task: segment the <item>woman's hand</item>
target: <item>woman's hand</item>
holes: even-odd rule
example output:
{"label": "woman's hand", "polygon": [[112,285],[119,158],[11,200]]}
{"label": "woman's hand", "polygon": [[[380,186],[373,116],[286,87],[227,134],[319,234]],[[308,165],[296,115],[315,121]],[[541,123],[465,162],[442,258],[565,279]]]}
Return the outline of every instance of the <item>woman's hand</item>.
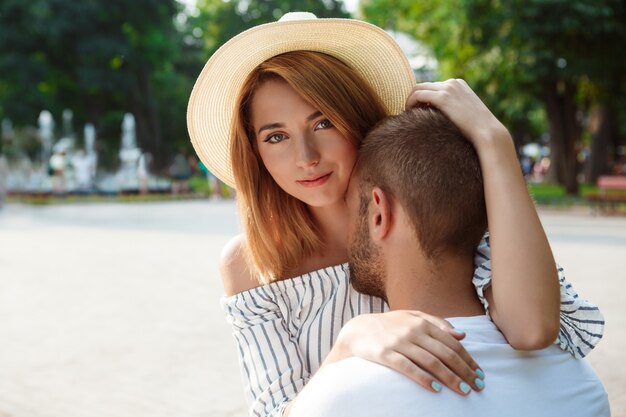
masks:
{"label": "woman's hand", "polygon": [[467,395],[472,389],[479,390],[484,388],[484,374],[477,364],[458,341],[466,335],[462,332],[456,331],[447,321],[421,312],[399,310],[380,314],[367,314],[358,316],[349,321],[342,329],[324,365],[352,356],[356,356],[391,368],[405,375],[430,391],[439,392],[442,388],[442,384],[462,395]]}
{"label": "woman's hand", "polygon": [[475,147],[480,161],[483,178],[490,236],[491,251],[494,255],[491,264],[492,285],[486,294],[490,304],[489,311],[491,318],[503,333],[512,347],[525,350],[544,348],[553,343],[559,332],[560,292],[555,263],[549,244],[522,175],[513,141],[509,133],[465,82],[459,79],[452,79],[442,82],[430,82],[417,84],[407,98],[406,108],[430,105],[437,108],[449,118]]}
{"label": "woman's hand", "polygon": [[409,95],[405,105],[407,110],[415,107],[432,105],[445,114],[461,131],[480,153],[482,142],[499,138],[505,138],[512,143],[509,132],[491,112],[463,79],[450,79],[442,82],[426,82],[417,84]]}

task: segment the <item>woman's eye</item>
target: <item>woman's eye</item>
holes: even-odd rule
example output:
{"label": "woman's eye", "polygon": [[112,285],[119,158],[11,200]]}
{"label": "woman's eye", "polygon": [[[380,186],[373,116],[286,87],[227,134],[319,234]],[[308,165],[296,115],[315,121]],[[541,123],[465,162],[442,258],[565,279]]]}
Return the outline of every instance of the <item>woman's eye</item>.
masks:
{"label": "woman's eye", "polygon": [[264,142],[273,143],[278,143],[286,139],[286,136],[285,135],[280,133],[276,133],[276,134],[269,135],[264,141]]}
{"label": "woman's eye", "polygon": [[327,119],[325,119],[321,121],[315,126],[315,130],[322,129],[327,129],[332,127],[333,126],[331,122]]}

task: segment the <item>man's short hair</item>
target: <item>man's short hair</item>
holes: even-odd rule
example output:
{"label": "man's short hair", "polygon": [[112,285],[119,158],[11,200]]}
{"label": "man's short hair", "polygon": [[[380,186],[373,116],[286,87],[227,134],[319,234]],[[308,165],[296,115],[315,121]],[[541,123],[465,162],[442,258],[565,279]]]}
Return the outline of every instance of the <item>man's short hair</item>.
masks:
{"label": "man's short hair", "polygon": [[369,204],[370,190],[377,185],[402,206],[409,217],[415,229],[418,241],[425,255],[432,260],[439,254],[472,255],[487,227],[487,219],[481,171],[478,157],[474,148],[452,122],[439,111],[432,108],[418,108],[383,120],[363,139],[355,172],[359,180],[360,212],[364,211]]}

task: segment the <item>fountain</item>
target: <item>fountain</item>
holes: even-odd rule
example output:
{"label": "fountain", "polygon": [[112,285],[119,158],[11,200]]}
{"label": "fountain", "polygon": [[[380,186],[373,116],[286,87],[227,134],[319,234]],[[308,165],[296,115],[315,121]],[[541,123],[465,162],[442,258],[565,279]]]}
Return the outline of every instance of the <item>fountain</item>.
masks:
{"label": "fountain", "polygon": [[125,113],[122,125],[122,129],[121,148],[119,154],[121,164],[117,179],[120,191],[125,192],[139,190],[139,185],[138,162],[142,152],[136,145],[135,120],[131,113]]}
{"label": "fountain", "polygon": [[50,112],[46,110],[41,111],[38,119],[39,129],[39,137],[41,141],[42,145],[42,149],[41,156],[42,167],[47,167],[51,155],[53,139],[54,121]]}
{"label": "fountain", "polygon": [[[50,111],[44,110],[39,114],[37,136],[41,144],[40,158],[32,164],[26,155],[18,153],[16,157],[2,159],[2,166],[8,165],[11,169],[8,175],[3,170],[0,176],[0,190],[5,189],[26,193],[43,194],[90,193],[95,192],[112,195],[120,193],[129,193],[168,192],[171,186],[171,182],[150,172],[152,155],[145,153],[137,146],[135,117],[130,113],[126,113],[121,124],[121,146],[119,152],[119,169],[113,173],[101,173],[97,176],[98,158],[96,151],[96,132],[93,124],[87,123],[84,127],[84,147],[76,147],[76,135],[72,127],[73,113],[67,109],[63,111],[62,137],[55,143],[54,136],[54,120]],[[2,124],[2,145],[10,144],[12,133],[10,121],[4,120]],[[14,146],[3,146],[0,150],[4,154]]]}
{"label": "fountain", "polygon": [[97,170],[97,154],[95,150],[95,143],[96,135],[95,128],[92,123],[87,123],[84,128],[84,150],[78,150],[72,161],[75,173],[77,190],[81,192],[90,191],[94,188]]}
{"label": "fountain", "polygon": [[87,123],[84,128],[84,143],[85,151],[88,155],[92,155],[94,159],[98,160],[97,159],[95,148],[96,133],[94,125],[91,123]]}
{"label": "fountain", "polygon": [[62,131],[63,137],[73,139],[75,138],[73,127],[73,112],[69,109],[64,109],[62,115],[63,125]]}

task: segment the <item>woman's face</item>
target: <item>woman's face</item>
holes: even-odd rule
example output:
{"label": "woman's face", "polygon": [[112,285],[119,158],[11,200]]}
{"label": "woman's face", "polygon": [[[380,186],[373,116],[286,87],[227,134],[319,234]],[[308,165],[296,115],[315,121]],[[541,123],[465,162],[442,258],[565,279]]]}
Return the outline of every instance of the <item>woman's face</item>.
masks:
{"label": "woman's face", "polygon": [[331,205],[342,201],[348,185],[351,172],[357,156],[356,147],[335,128],[327,118],[295,92],[286,82],[277,80],[268,80],[255,91],[251,103],[251,121],[256,137],[256,141],[261,158],[266,168],[279,186],[287,193],[311,206],[320,207]]}

